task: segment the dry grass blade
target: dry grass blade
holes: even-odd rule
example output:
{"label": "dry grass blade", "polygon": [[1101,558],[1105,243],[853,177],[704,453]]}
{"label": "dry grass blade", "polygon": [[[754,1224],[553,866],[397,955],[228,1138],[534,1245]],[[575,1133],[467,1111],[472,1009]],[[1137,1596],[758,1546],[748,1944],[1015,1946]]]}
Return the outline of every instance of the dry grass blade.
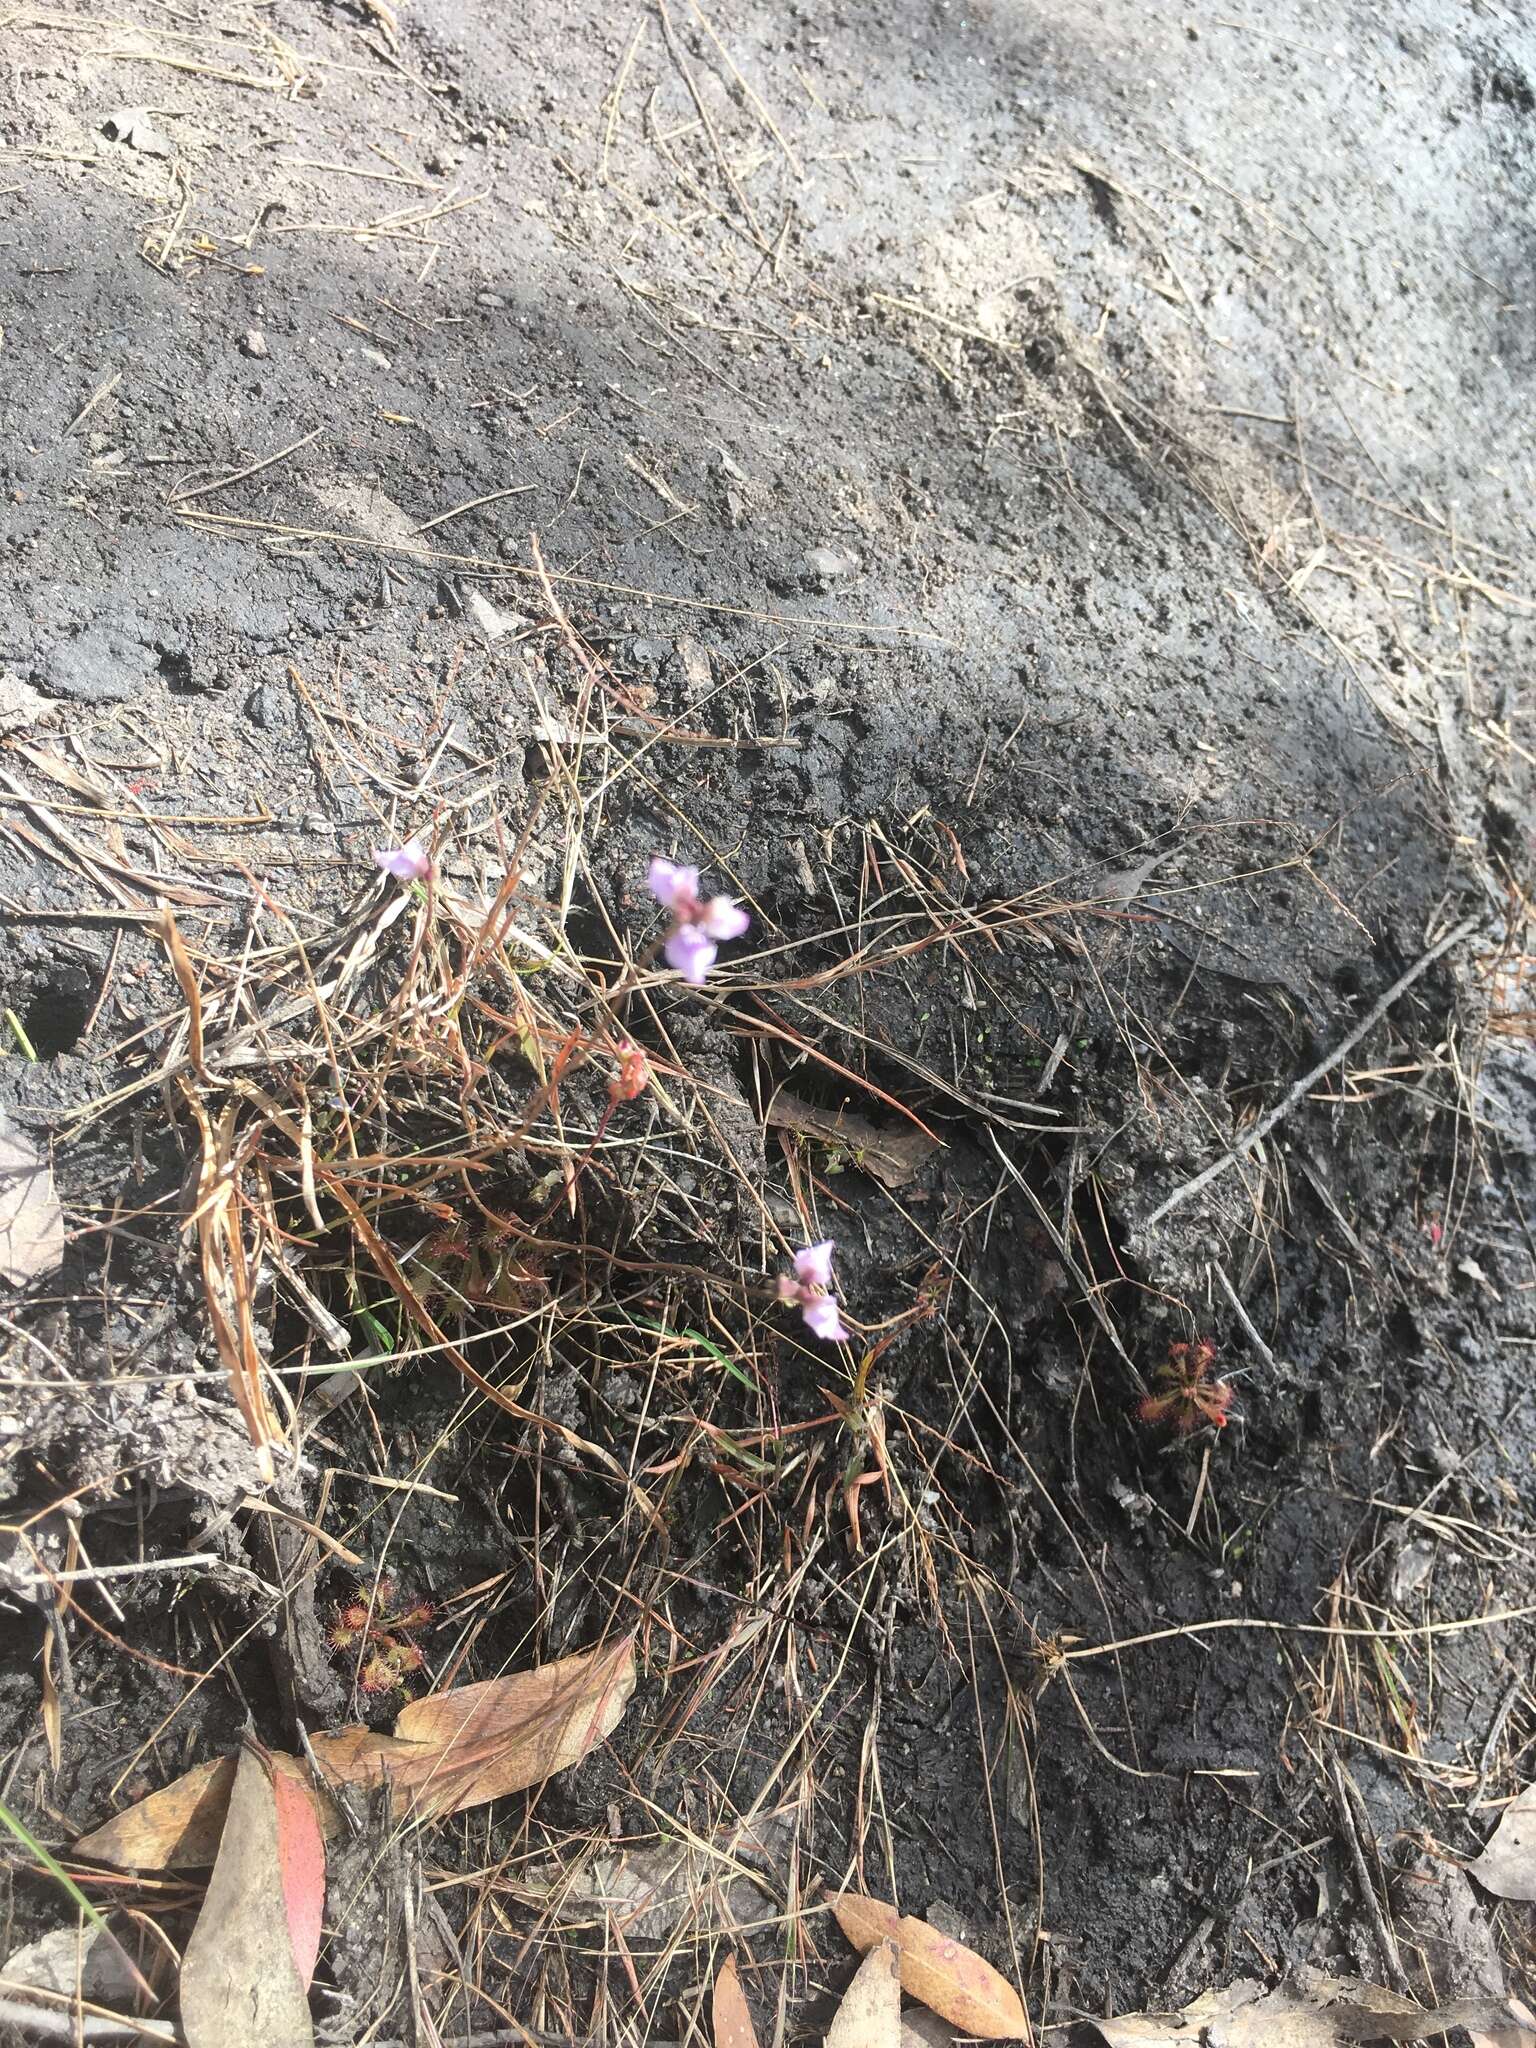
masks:
{"label": "dry grass blade", "polygon": [[199,1076],[206,1078],[205,1069],[202,1001],[195,973],[172,911],[166,904],[160,911],[160,935],[170,957],[187,1009],[191,1060]]}
{"label": "dry grass blade", "polygon": [[273,1446],[281,1441],[282,1431],[267,1396],[252,1314],[252,1278],[243,1237],[235,1139],[237,1105],[227,1103],[214,1124],[196,1091],[183,1081],[182,1093],[199,1129],[202,1151],[193,1224],[197,1234],[204,1295],[218,1352],[257,1456],[259,1472],[269,1484],[274,1476]]}

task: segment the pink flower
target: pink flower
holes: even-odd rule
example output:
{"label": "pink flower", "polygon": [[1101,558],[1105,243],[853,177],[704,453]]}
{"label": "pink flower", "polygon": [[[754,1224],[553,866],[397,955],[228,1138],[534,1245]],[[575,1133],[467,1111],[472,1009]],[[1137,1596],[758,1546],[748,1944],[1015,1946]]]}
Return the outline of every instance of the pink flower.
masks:
{"label": "pink flower", "polygon": [[650,1064],[645,1053],[630,1040],[624,1037],[617,1046],[618,1062],[617,1074],[610,1082],[610,1093],[616,1101],[634,1101],[645,1091],[651,1080]]}
{"label": "pink flower", "polygon": [[431,858],[418,846],[411,842],[397,848],[373,850],[373,859],[383,873],[400,882],[423,881],[431,872]]}
{"label": "pink flower", "polygon": [[805,1304],[802,1314],[807,1325],[818,1338],[830,1342],[846,1342],[850,1334],[842,1321],[838,1304],[832,1296],[824,1296]]}
{"label": "pink flower", "polygon": [[802,1248],[794,1254],[794,1274],[780,1274],[777,1284],[778,1299],[784,1304],[798,1306],[807,1325],[818,1338],[830,1342],[848,1341],[850,1334],[842,1320],[839,1305],[830,1292],[832,1285],[831,1261],[835,1247],[833,1239]]}
{"label": "pink flower", "polygon": [[676,926],[665,942],[664,955],[668,962],[686,981],[695,986],[703,986],[710,967],[717,957],[718,947],[700,923],[689,923]]}
{"label": "pink flower", "polygon": [[794,1256],[795,1273],[799,1281],[810,1287],[829,1292],[832,1286],[831,1262],[835,1247],[835,1240],[825,1240],[797,1251]]}
{"label": "pink flower", "polygon": [[750,917],[732,898],[720,894],[704,901],[699,894],[700,877],[698,867],[679,865],[659,855],[651,857],[647,874],[647,887],[659,903],[673,914],[674,923],[662,949],[668,962],[690,985],[701,986],[717,956],[719,943],[740,937],[749,929]]}
{"label": "pink flower", "polygon": [[650,860],[647,877],[647,885],[656,900],[669,910],[680,911],[686,906],[697,906],[700,875],[697,867],[680,866],[658,855]]}

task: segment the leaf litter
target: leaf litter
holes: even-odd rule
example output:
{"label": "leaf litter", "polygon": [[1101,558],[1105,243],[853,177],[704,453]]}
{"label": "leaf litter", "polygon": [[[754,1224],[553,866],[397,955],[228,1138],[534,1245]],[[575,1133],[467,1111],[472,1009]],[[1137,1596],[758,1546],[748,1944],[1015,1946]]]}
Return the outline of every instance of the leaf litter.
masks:
{"label": "leaf litter", "polygon": [[1255,1979],[1240,1979],[1222,1989],[1205,1992],[1175,2013],[1140,2012],[1092,2022],[1108,2048],[1339,2048],[1353,2042],[1422,2040],[1462,2028],[1478,2033],[1523,2032],[1529,2015],[1516,2001],[1482,1998],[1454,2000],[1425,2010],[1400,1993],[1355,1978],[1331,1976],[1303,1965],[1269,1992]]}
{"label": "leaf litter", "polygon": [[793,1830],[793,1809],[784,1809],[750,1822],[740,1822],[702,1838],[691,1834],[617,1849],[593,1858],[570,1873],[554,1868],[535,1881],[534,1888],[547,1885],[555,1915],[566,1922],[592,1914],[611,1917],[627,1941],[656,1941],[686,1920],[693,1938],[759,1921],[772,1909],[769,1894],[758,1878],[742,1866],[743,1857],[774,1863],[780,1859]]}
{"label": "leaf litter", "polygon": [[921,1920],[899,1915],[891,1904],[857,1893],[843,1893],[833,1900],[832,1909],[845,1936],[854,1947],[865,1953],[886,1942],[893,1943],[898,1953],[901,1989],[968,2035],[991,2039],[1030,2038],[1030,2025],[1018,1993],[996,1969],[968,1947]]}
{"label": "leaf litter", "polygon": [[900,2048],[900,2000],[902,1985],[899,1948],[893,1940],[882,1939],[869,1949],[844,1995],[825,2038],[826,2048]]}
{"label": "leaf litter", "polygon": [[318,1822],[310,1806],[306,1823],[296,1824],[297,1806],[289,1799],[280,1815],[273,1770],[258,1747],[249,1743],[238,1756],[222,1838],[202,1908],[186,1948],[180,1976],[181,2021],[190,2048],[225,2048],[233,2040],[254,2048],[309,2048],[314,2039],[306,1986],[317,1953],[324,1889],[323,1849],[317,1859]]}
{"label": "leaf litter", "polygon": [[758,2048],[757,2036],[746,1999],[741,1987],[736,1957],[732,1953],[722,1964],[714,1986],[712,2005],[712,2025],[714,2048]]}
{"label": "leaf litter", "polygon": [[[410,1703],[400,1712],[392,1735],[359,1724],[309,1738],[310,1753],[325,1777],[339,1785],[375,1786],[388,1781],[400,1812],[417,1821],[444,1817],[536,1785],[580,1760],[618,1725],[635,1684],[633,1639],[627,1638],[526,1672],[448,1690]],[[77,1841],[76,1854],[139,1872],[200,1867],[216,1860],[237,1774],[236,1759],[223,1758],[197,1767]],[[334,1809],[300,1759],[280,1752],[270,1755],[273,1772],[313,1802],[323,1832],[339,1825]]]}
{"label": "leaf litter", "polygon": [[1519,1901],[1536,1901],[1536,1783],[1526,1786],[1504,1810],[1494,1831],[1479,1856],[1467,1866],[1470,1876],[1488,1891],[1501,1898]]}
{"label": "leaf litter", "polygon": [[0,1282],[18,1287],[59,1267],[65,1248],[64,1222],[48,1161],[9,1119],[0,1113]]}

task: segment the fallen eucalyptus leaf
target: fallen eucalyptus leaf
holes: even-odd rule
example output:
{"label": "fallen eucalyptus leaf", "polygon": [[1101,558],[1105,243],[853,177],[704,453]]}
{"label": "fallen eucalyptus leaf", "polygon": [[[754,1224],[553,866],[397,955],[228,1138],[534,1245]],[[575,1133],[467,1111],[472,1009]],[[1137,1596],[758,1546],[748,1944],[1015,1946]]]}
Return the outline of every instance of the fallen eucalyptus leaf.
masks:
{"label": "fallen eucalyptus leaf", "polygon": [[313,1978],[321,1941],[326,1891],[326,1861],[325,1840],[314,1790],[306,1783],[298,1782],[281,1769],[276,1755],[262,1753],[276,1812],[278,1861],[293,1959],[302,1985],[307,1990]]}
{"label": "fallen eucalyptus leaf", "polygon": [[392,1738],[364,1729],[313,1738],[313,1750],[327,1772],[348,1782],[390,1781],[400,1809],[418,1820],[443,1817],[535,1785],[576,1763],[610,1734],[624,1713],[636,1680],[632,1636],[527,1672],[457,1688],[410,1702],[399,1715]]}
{"label": "fallen eucalyptus leaf", "polygon": [[[75,1853],[122,1869],[144,1871],[203,1868],[215,1862],[236,1775],[237,1757],[230,1755],[200,1765],[76,1841]],[[295,1757],[276,1752],[272,1758],[273,1768],[310,1792],[309,1769]],[[320,1810],[322,1828],[335,1826],[335,1814]]]}
{"label": "fallen eucalyptus leaf", "polygon": [[[343,1783],[377,1785],[388,1779],[399,1813],[419,1821],[439,1818],[534,1785],[579,1761],[619,1723],[636,1681],[632,1637],[533,1670],[428,1696],[405,1706],[391,1735],[358,1724],[311,1738],[313,1756],[329,1778]],[[236,1771],[236,1759],[226,1757],[201,1765],[77,1841],[75,1852],[128,1870],[204,1867],[216,1859]],[[314,1803],[322,1835],[335,1831],[335,1811],[317,1795],[305,1764],[290,1755],[273,1753],[270,1764]]]}
{"label": "fallen eucalyptus leaf", "polygon": [[714,1985],[712,2007],[712,2025],[714,2048],[758,2048],[757,2037],[745,1996],[740,1985],[735,1954],[730,1954],[722,1965]]}
{"label": "fallen eucalyptus leaf", "polygon": [[899,2048],[901,1976],[899,1952],[895,1941],[880,1940],[864,1957],[842,2000],[825,2037],[825,2048]]}
{"label": "fallen eucalyptus leaf", "polygon": [[1029,2037],[1029,2023],[1016,1990],[994,1968],[972,1950],[916,1918],[899,1916],[890,1904],[860,1894],[844,1893],[832,1900],[832,1910],[851,1945],[865,1952],[881,1941],[894,1941],[899,1948],[901,1988],[966,2034],[989,2039]]}
{"label": "fallen eucalyptus leaf", "polygon": [[1536,1782],[1524,1788],[1503,1812],[1492,1835],[1480,1855],[1466,1866],[1469,1875],[1487,1890],[1500,1898],[1536,1902]]}
{"label": "fallen eucalyptus leaf", "polygon": [[181,2023],[190,2048],[228,2048],[233,2041],[245,2048],[313,2048],[314,2036],[306,1991],[295,1957],[283,1880],[275,1780],[254,1746],[239,1753],[222,1837],[203,1906],[184,1953],[180,1984]]}
{"label": "fallen eucalyptus leaf", "polygon": [[0,1282],[19,1287],[37,1276],[54,1271],[62,1261],[65,1244],[64,1223],[48,1161],[27,1138],[0,1112]]}

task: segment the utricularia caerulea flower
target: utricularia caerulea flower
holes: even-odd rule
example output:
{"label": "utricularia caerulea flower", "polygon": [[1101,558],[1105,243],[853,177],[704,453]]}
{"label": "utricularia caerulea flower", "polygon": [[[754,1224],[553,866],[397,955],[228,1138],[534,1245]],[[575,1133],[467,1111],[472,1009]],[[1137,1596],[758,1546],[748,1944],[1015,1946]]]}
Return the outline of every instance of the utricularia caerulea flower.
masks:
{"label": "utricularia caerulea flower", "polygon": [[383,873],[400,882],[407,883],[424,879],[431,873],[431,861],[429,855],[414,843],[408,843],[397,848],[374,849],[373,859]]}
{"label": "utricularia caerulea flower", "polygon": [[720,894],[705,901],[699,895],[699,869],[680,865],[655,855],[649,863],[647,882],[653,897],[673,915],[673,926],[662,948],[667,961],[690,985],[702,985],[717,956],[719,943],[743,936],[751,923],[747,913],[731,898]]}
{"label": "utricularia caerulea flower", "polygon": [[780,1274],[778,1281],[778,1298],[783,1303],[799,1306],[806,1324],[817,1337],[829,1342],[847,1341],[849,1333],[842,1321],[839,1306],[831,1291],[833,1283],[831,1265],[835,1244],[831,1239],[800,1249],[793,1256],[794,1274]]}

